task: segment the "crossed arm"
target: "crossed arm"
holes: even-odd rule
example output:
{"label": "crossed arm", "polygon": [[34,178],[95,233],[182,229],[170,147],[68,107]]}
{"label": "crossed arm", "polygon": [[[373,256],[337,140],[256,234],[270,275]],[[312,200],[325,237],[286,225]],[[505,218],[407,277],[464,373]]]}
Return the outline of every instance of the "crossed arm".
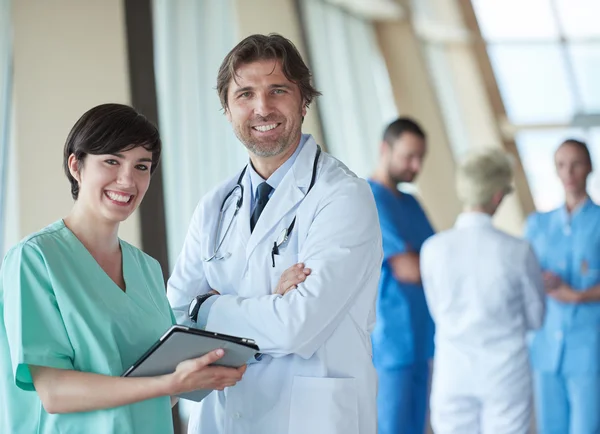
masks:
{"label": "crossed arm", "polygon": [[389,258],[388,262],[392,270],[394,277],[399,281],[405,283],[420,284],[421,282],[420,257],[418,253],[412,252],[408,252],[395,255]]}
{"label": "crossed arm", "polygon": [[[284,296],[270,295],[246,298],[235,295],[221,295],[210,306],[206,329],[228,334],[252,337],[264,353],[277,357],[294,354],[309,358],[334,331],[360,296],[367,291],[364,309],[368,310],[375,298],[382,257],[381,238],[374,201],[368,186],[357,181],[325,198],[311,223],[297,259],[312,270],[309,279]],[[169,296],[179,321],[184,320],[184,310],[192,292],[207,292],[211,289],[202,270],[204,265],[199,263],[197,268],[180,260],[169,286]],[[194,261],[193,251],[200,251],[199,234],[189,233],[184,249],[191,253],[184,258]],[[195,220],[196,232],[202,228],[201,220]]]}
{"label": "crossed arm", "polygon": [[544,281],[548,296],[565,303],[572,303],[577,304],[599,302],[600,300],[600,284],[595,285],[583,291],[577,291],[575,290],[558,276],[551,272],[547,271],[543,273]]}

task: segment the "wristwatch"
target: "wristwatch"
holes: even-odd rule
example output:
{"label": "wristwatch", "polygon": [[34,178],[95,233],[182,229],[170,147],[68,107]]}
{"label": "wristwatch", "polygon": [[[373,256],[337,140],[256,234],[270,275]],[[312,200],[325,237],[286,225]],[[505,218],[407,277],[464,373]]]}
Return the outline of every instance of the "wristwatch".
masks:
{"label": "wristwatch", "polygon": [[192,322],[196,323],[197,321],[198,313],[201,306],[206,300],[215,294],[210,293],[206,293],[195,297],[191,302],[188,308],[188,316]]}

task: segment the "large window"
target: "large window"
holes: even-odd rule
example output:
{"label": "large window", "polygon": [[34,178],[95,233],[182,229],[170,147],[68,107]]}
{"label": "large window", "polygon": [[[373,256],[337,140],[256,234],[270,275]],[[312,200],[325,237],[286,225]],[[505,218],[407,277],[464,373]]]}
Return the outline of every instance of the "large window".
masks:
{"label": "large window", "polygon": [[318,101],[327,150],[346,165],[359,176],[367,177],[375,167],[382,133],[386,125],[398,116],[386,66],[378,47],[372,24],[369,20],[355,15],[336,5],[334,1],[316,0],[303,0],[301,4],[302,14],[316,86],[324,93]]}
{"label": "large window", "polygon": [[600,115],[600,81],[596,78],[600,67],[600,27],[597,22],[600,12],[600,0],[472,0],[473,4],[508,116],[508,120],[516,132],[515,138],[537,208],[545,211],[559,205],[563,199],[563,194],[553,169],[553,154],[557,146],[566,138],[577,138],[588,142],[596,168],[589,181],[590,195],[600,203]]}
{"label": "large window", "polygon": [[182,247],[190,219],[201,197],[227,176],[241,170],[247,162],[247,154],[237,140],[222,111],[216,89],[216,75],[223,58],[236,43],[235,9],[233,0],[174,1],[168,0],[153,0],[153,6],[156,81],[161,135],[165,144],[162,159],[169,262],[172,268]]}

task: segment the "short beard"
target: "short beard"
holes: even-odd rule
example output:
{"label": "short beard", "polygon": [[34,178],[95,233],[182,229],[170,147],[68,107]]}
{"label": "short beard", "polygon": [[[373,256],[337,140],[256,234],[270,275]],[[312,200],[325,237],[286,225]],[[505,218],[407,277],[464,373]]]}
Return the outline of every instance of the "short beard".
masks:
{"label": "short beard", "polygon": [[[244,125],[234,129],[235,134],[240,142],[254,155],[258,157],[272,157],[280,154],[284,152],[292,146],[297,143],[301,136],[301,123],[295,129],[289,132],[289,134],[280,136],[275,143],[271,142],[263,146],[262,142],[253,139],[251,134],[245,135],[244,132]],[[279,119],[275,118],[265,117],[264,118],[259,116],[256,120],[277,122]]]}
{"label": "short beard", "polygon": [[415,177],[414,175],[412,176],[408,176],[407,174],[403,173],[399,174],[395,174],[390,171],[388,171],[388,176],[390,180],[395,184],[393,185],[397,185],[401,183],[410,183],[414,181]]}
{"label": "short beard", "polygon": [[246,141],[242,141],[238,135],[238,138],[251,153],[259,157],[270,157],[278,155],[282,153],[287,149],[288,149],[291,143],[287,138],[282,137],[276,142],[276,146],[268,147],[264,147],[259,143],[252,140]]}

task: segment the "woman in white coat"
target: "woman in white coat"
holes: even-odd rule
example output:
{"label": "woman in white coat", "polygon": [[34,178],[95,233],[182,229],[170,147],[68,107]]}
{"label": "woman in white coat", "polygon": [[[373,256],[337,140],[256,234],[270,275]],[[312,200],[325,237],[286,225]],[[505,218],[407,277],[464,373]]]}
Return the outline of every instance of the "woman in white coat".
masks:
{"label": "woman in white coat", "polygon": [[459,169],[457,179],[458,194],[464,205],[464,212],[459,216],[454,228],[430,238],[423,247],[421,253],[421,272],[428,305],[436,325],[436,347],[431,398],[431,421],[436,434],[480,433],[499,434],[524,434],[528,432],[531,421],[532,390],[526,338],[527,331],[541,327],[544,313],[544,288],[540,266],[529,244],[493,227],[492,218],[506,194],[511,191],[512,165],[509,156],[499,150],[485,150],[469,154]]}

